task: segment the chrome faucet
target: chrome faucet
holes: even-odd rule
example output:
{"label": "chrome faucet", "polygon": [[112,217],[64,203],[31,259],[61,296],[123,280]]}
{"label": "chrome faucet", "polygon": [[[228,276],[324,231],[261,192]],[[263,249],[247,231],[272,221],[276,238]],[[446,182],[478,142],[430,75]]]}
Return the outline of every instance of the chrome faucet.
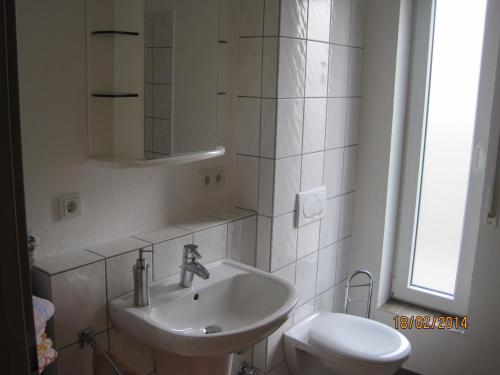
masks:
{"label": "chrome faucet", "polygon": [[205,280],[209,278],[210,274],[208,270],[200,263],[196,260],[202,258],[201,254],[198,251],[198,246],[193,244],[184,245],[182,264],[180,267],[181,268],[180,281],[180,286],[187,288],[191,287],[194,275],[198,276]]}

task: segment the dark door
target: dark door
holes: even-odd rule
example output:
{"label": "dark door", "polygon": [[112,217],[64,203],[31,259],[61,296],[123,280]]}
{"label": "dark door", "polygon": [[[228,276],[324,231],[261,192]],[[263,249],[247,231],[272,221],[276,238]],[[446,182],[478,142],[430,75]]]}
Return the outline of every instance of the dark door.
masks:
{"label": "dark door", "polygon": [[0,11],[0,229],[0,334],[1,348],[0,374],[19,375],[37,373],[36,347],[33,320],[29,263],[28,257],[23,184],[19,106],[18,93],[16,43],[15,0],[1,0]]}

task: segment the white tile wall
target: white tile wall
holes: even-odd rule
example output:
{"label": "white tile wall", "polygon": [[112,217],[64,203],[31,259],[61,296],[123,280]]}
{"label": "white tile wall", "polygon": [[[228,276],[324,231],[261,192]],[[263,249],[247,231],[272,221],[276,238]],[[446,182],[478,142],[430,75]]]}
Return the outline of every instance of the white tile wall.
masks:
{"label": "white tile wall", "polygon": [[329,74],[328,95],[330,97],[346,97],[348,92],[349,54],[349,47],[334,44],[330,46]]}
{"label": "white tile wall", "polygon": [[259,97],[261,93],[261,78],[262,56],[262,38],[240,38],[239,47],[239,54],[238,95],[243,96]]}
{"label": "white tile wall", "polygon": [[316,284],[318,260],[318,253],[316,252],[312,254],[301,259],[297,260],[296,273],[296,281],[295,285],[297,290],[298,304],[299,306],[311,299],[314,298],[316,290]]}
{"label": "white tile wall", "polygon": [[236,151],[241,154],[256,156],[259,156],[260,136],[260,98],[252,98],[240,97],[238,100],[238,117],[236,129]]}
{"label": "white tile wall", "polygon": [[[255,213],[239,209],[232,209],[215,213],[213,218],[207,217],[142,233],[135,235],[151,242],[132,237],[119,238],[92,247],[93,251],[99,251],[103,256],[86,250],[82,250],[37,261],[33,270],[34,290],[39,296],[51,299],[55,303],[56,311],[53,322],[54,330],[48,334],[55,339],[55,346],[60,349],[60,359],[57,363],[59,374],[72,373],[86,375],[92,375],[92,352],[86,349],[82,350],[76,345],[78,333],[85,328],[93,327],[98,334],[97,339],[105,349],[110,351],[127,370],[142,375],[150,375],[155,368],[152,350],[112,328],[107,319],[106,302],[133,289],[133,277],[132,268],[138,256],[137,248],[147,244],[146,249],[153,247],[154,254],[144,254],[156,280],[178,273],[184,244],[196,242],[200,247],[200,251],[204,257],[203,262],[208,263],[228,256],[251,265],[255,264],[257,218]],[[192,233],[178,226],[190,228],[196,232]]]}
{"label": "white tile wall", "polygon": [[[308,41],[307,44],[307,54],[306,77],[306,88],[305,97],[327,97],[329,52],[329,44],[327,43]],[[322,2],[324,0],[318,0]]]}
{"label": "white tile wall", "polygon": [[305,38],[307,34],[307,22],[308,0],[282,0],[281,9],[280,32],[280,36],[298,38]]}
{"label": "white tile wall", "polygon": [[203,257],[203,262],[208,263],[214,262],[214,261],[226,258],[227,244],[227,224],[217,226],[194,233],[194,243],[198,244],[200,253]]}
{"label": "white tile wall", "polygon": [[[362,83],[364,2],[355,0],[264,0],[264,31],[263,54],[255,52],[264,61],[259,75],[252,74],[252,80],[262,79],[261,95],[250,95],[261,99],[258,173],[245,171],[242,176],[258,176],[258,195],[250,200],[258,202],[256,265],[261,269],[272,272],[294,283],[299,291],[300,303],[292,318],[296,322],[315,310],[343,309],[343,293],[338,286],[343,284],[346,275],[349,253],[346,249],[352,230],[352,209],[355,186],[356,162]],[[324,219],[297,229],[294,224],[294,216],[296,193],[322,186],[327,187],[327,200]],[[281,333],[277,333],[253,347],[254,365],[264,374],[287,373],[280,342]],[[247,135],[252,147],[251,155],[256,156],[256,140]],[[246,196],[255,190],[255,182],[248,181]],[[246,49],[247,37],[239,40]],[[237,160],[245,153],[241,147]],[[258,33],[252,39],[261,39]]]}
{"label": "white tile wall", "polygon": [[194,243],[194,238],[192,234],[179,237],[175,239],[158,243],[153,245],[154,253],[154,279],[158,280],[179,272],[179,266],[182,262],[183,246],[187,244]]}
{"label": "white tile wall", "polygon": [[262,35],[263,27],[264,13],[264,0],[240,0],[239,21],[239,30],[240,36],[258,36]]}
{"label": "white tile wall", "polygon": [[331,30],[330,28],[330,41],[337,44],[348,45],[350,40],[350,33],[351,11],[351,0],[333,0],[332,3]]}
{"label": "white tile wall", "polygon": [[236,205],[239,207],[257,211],[258,186],[259,164],[259,158],[251,157],[240,155],[236,155],[236,162],[237,173],[236,182]]}
{"label": "white tile wall", "polygon": [[344,149],[340,148],[341,149],[337,149],[329,150],[325,151],[324,172],[324,178],[323,182],[327,189],[327,198],[332,198],[341,194],[342,190],[343,174],[343,169]]}
{"label": "white tile wall", "polygon": [[308,21],[308,25],[307,38],[311,40],[318,40],[326,42],[329,42],[330,34],[330,26],[331,0],[309,0]]}
{"label": "white tile wall", "polygon": [[305,83],[306,47],[306,42],[302,40],[285,38],[280,38],[279,65],[278,92],[278,98],[299,98],[304,96]]}
{"label": "white tile wall", "polygon": [[347,104],[350,99],[344,98],[329,98],[327,104],[327,115],[326,134],[325,149],[331,149],[345,146],[347,113]]}
{"label": "white tile wall", "polygon": [[251,266],[255,266],[256,260],[256,243],[257,221],[257,216],[253,216],[240,220],[228,223],[228,258]]}
{"label": "white tile wall", "polygon": [[300,191],[301,157],[299,156],[275,160],[275,178],[274,189],[279,194],[274,194],[273,216],[281,215],[295,210],[296,193]]}
{"label": "white tile wall", "polygon": [[294,224],[294,212],[276,217],[272,221],[271,262],[271,271],[274,271],[295,261],[297,254],[297,229]]}
{"label": "white tile wall", "polygon": [[324,150],[325,138],[326,115],[327,99],[325,98],[309,98],[305,100],[304,121],[304,125],[303,146],[302,153],[308,153],[315,152]]}
{"label": "white tile wall", "polygon": [[301,99],[278,99],[277,104],[276,131],[276,150],[275,155],[277,159],[291,156],[300,155],[301,151],[303,127],[304,105],[304,101]]}
{"label": "white tile wall", "polygon": [[323,167],[325,155],[325,152],[321,151],[321,152],[306,154],[302,156],[301,190],[302,191],[306,191],[311,189],[318,188],[322,186],[323,178]]}
{"label": "white tile wall", "polygon": [[52,301],[55,305],[54,326],[54,336],[56,348],[61,348],[76,343],[78,339],[78,334],[83,328],[93,327],[96,332],[101,332],[107,329],[106,299],[106,290],[105,267],[104,260],[99,262],[57,274],[51,277],[51,291]]}

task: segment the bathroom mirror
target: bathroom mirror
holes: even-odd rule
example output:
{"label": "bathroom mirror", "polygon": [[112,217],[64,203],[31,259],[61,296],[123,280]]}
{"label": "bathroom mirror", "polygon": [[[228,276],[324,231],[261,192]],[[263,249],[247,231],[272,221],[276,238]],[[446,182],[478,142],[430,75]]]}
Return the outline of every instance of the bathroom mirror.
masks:
{"label": "bathroom mirror", "polygon": [[214,151],[217,146],[216,121],[217,117],[219,0],[87,0],[88,43],[87,48],[89,103],[89,125],[90,157],[96,159],[117,159],[148,160]]}

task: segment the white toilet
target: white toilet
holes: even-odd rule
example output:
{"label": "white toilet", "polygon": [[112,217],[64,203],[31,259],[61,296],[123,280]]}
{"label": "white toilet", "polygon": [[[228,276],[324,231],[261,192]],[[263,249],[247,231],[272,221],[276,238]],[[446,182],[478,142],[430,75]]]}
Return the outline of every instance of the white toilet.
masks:
{"label": "white toilet", "polygon": [[304,320],[285,332],[284,341],[285,355],[289,370],[292,375],[385,375],[394,374],[409,357],[411,350],[411,346],[408,340],[404,336],[394,329],[378,322],[355,316],[344,314],[325,312],[319,312]]}

